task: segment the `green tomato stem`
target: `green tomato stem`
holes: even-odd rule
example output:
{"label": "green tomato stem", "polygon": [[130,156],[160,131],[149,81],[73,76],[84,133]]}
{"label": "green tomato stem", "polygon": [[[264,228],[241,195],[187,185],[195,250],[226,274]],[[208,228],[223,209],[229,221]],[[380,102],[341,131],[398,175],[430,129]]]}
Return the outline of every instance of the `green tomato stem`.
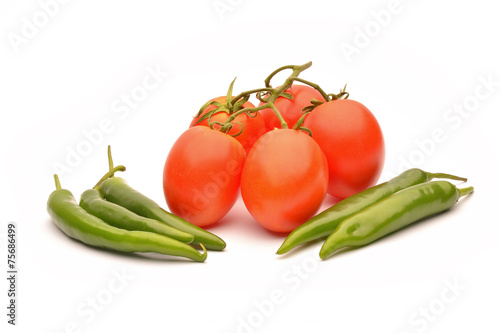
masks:
{"label": "green tomato stem", "polygon": [[232,101],[232,96],[233,88],[236,78],[236,76],[233,81],[231,83],[228,89],[226,96],[226,103],[229,107],[231,110],[231,105],[234,105],[230,102]]}
{"label": "green tomato stem", "polygon": [[[272,108],[278,117],[280,121],[283,128],[288,128],[278,110],[274,107],[274,103],[277,98],[291,86],[300,73],[311,66],[313,62],[309,62],[301,66],[293,65],[284,66],[278,69],[272,73],[266,78],[265,82],[267,90],[270,94],[268,101],[264,104],[260,106],[252,108],[245,108],[235,112],[227,119],[224,125],[228,124],[232,121],[239,115],[245,112],[253,113],[266,108]],[[281,71],[286,69],[291,69],[294,71],[292,73],[279,88],[275,89],[271,88],[270,81],[274,75]]]}
{"label": "green tomato stem", "polygon": [[[289,69],[295,69],[296,66],[292,65],[287,65],[279,68],[274,71],[264,80],[266,87],[270,88],[271,87],[270,82],[273,77],[278,73],[284,70]],[[309,62],[309,68],[312,64],[312,62]]]}
{"label": "green tomato stem", "polygon": [[280,122],[283,129],[288,129],[288,126],[286,122],[274,104],[275,103],[271,103],[271,107],[275,114],[278,118]]}
{"label": "green tomato stem", "polygon": [[302,127],[303,123],[308,112],[304,112],[302,116],[301,116],[293,127],[292,129],[298,129]]}
{"label": "green tomato stem", "polygon": [[303,83],[310,86],[318,91],[322,96],[325,100],[326,102],[330,101],[330,97],[329,96],[320,86],[316,84],[301,78],[298,77],[293,80],[295,81],[301,82]]}
{"label": "green tomato stem", "polygon": [[271,88],[257,88],[259,89],[255,89],[243,92],[238,95],[231,100],[231,104],[233,105],[240,99],[248,95],[261,92],[271,92],[275,89]]}

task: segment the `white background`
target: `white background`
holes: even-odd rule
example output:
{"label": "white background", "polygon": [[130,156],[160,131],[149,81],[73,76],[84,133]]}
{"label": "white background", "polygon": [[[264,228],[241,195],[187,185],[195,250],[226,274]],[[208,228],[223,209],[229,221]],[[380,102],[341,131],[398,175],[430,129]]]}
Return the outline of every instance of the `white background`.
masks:
{"label": "white background", "polygon": [[[499,290],[498,200],[500,73],[498,2],[481,0],[472,2],[436,1],[292,1],[225,0],[217,1],[72,1],[54,6],[55,1],[4,1],[0,2],[1,202],[1,266],[6,276],[6,224],[12,220],[18,227],[18,326],[7,325],[7,283],[2,276],[0,304],[2,327],[24,332],[104,332],[115,331],[232,332],[325,331],[348,332],[409,332],[498,331]],[[106,146],[111,143],[116,164],[125,164],[129,170],[123,175],[132,186],[164,205],[161,180],[163,163],[173,142],[187,127],[193,115],[206,100],[224,94],[231,80],[237,75],[236,92],[262,86],[264,78],[278,66],[305,63],[311,59],[314,65],[300,76],[320,84],[327,92],[337,92],[346,82],[352,98],[365,104],[379,120],[386,140],[387,155],[382,181],[413,165],[432,172],[447,172],[467,177],[477,191],[448,212],[409,227],[370,246],[319,262],[319,242],[280,258],[274,254],[283,239],[264,230],[247,213],[241,200],[212,231],[229,244],[224,252],[210,252],[205,264],[155,256],[123,255],[91,248],[64,236],[52,223],[45,210],[46,199],[54,188],[52,174],[57,163],[66,164],[69,151],[86,144],[85,132],[95,131],[104,120],[112,123],[105,134],[95,136],[88,153],[61,174],[61,183],[77,196],[95,183],[107,167]],[[113,112],[123,96],[139,88],[149,69],[168,73],[146,97],[127,112]],[[357,52],[346,56],[341,47],[355,47]],[[457,105],[466,111],[460,115],[454,111]],[[439,140],[431,139],[435,131],[441,133]],[[29,30],[29,22],[39,25]]]}

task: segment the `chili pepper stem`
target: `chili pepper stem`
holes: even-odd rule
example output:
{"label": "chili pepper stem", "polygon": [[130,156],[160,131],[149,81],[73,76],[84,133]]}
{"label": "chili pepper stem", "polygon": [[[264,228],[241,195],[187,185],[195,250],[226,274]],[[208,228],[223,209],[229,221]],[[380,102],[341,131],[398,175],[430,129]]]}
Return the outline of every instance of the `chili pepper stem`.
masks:
{"label": "chili pepper stem", "polygon": [[199,244],[203,250],[202,258],[204,262],[205,258],[206,260],[207,255],[207,251],[203,244],[200,241]]}
{"label": "chili pepper stem", "polygon": [[460,198],[469,194],[473,192],[474,190],[474,188],[472,186],[470,187],[458,189],[459,197]]}
{"label": "chili pepper stem", "polygon": [[[111,153],[111,149],[110,145],[108,145],[107,154],[108,154],[108,158],[109,170],[112,170],[114,168],[113,163],[113,161]],[[110,178],[114,177],[114,175],[113,173],[110,177]]]}
{"label": "chili pepper stem", "polygon": [[443,173],[427,173],[429,179],[438,178],[446,179],[457,180],[466,182],[467,180],[467,178],[457,176],[449,174]]}
{"label": "chili pepper stem", "polygon": [[58,175],[56,174],[54,174],[54,178],[55,182],[56,190],[58,190],[62,189],[59,179]]}
{"label": "chili pepper stem", "polygon": [[107,172],[98,182],[93,188],[93,189],[98,190],[103,182],[108,179],[112,175],[116,172],[119,171],[124,171],[126,170],[125,166],[121,165],[115,167]]}

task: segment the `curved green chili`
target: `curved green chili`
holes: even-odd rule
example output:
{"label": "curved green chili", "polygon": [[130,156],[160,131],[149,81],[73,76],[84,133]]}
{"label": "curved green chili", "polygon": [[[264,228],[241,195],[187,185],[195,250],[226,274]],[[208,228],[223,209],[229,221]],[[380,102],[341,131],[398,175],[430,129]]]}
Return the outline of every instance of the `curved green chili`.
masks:
{"label": "curved green chili", "polygon": [[276,254],[283,254],[289,251],[298,245],[328,236],[332,233],[343,220],[365,208],[385,198],[394,193],[411,186],[429,181],[434,178],[441,178],[465,181],[468,179],[442,173],[430,173],[414,168],[406,171],[394,178],[384,183],[377,185],[345,199],[341,201],[312,218],[291,232],[278,250]]}
{"label": "curved green chili", "polygon": [[190,234],[174,228],[162,222],[141,216],[134,213],[125,208],[105,200],[102,195],[98,190],[103,181],[109,178],[103,178],[93,188],[84,192],[81,196],[79,205],[87,212],[101,219],[108,224],[121,229],[151,232],[167,236],[185,243],[190,243],[194,240],[194,236]]}
{"label": "curved green chili", "polygon": [[473,187],[458,189],[452,184],[446,181],[437,181],[416,185],[400,191],[370,206],[341,222],[333,233],[327,238],[320,251],[320,258],[325,259],[337,250],[347,247],[359,247],[365,245],[421,219],[446,210],[450,208],[463,196],[473,192]]}
{"label": "curved green chili", "polygon": [[70,191],[61,188],[57,175],[54,175],[56,186],[56,190],[52,192],[48,199],[47,206],[48,212],[56,226],[68,236],[84,243],[92,246],[126,252],[154,252],[162,254],[185,257],[197,261],[202,262],[206,260],[207,252],[202,246],[204,252],[200,253],[194,248],[186,244],[166,236],[148,232],[123,230],[109,225],[97,217],[92,215],[87,212],[77,204],[74,197]]}
{"label": "curved green chili", "polygon": [[216,250],[221,250],[225,248],[226,244],[221,238],[177,216],[162,209],[157,203],[130,187],[124,179],[117,177],[107,179],[101,184],[100,191],[105,199],[123,207],[141,216],[163,222],[172,227],[188,233],[194,236],[194,241],[204,244],[207,249]]}
{"label": "curved green chili", "polygon": [[[164,210],[154,201],[130,187],[124,179],[118,177],[114,177],[106,180],[101,184],[99,190],[106,200],[123,207],[141,216],[163,222],[172,227],[193,235],[196,242],[203,243],[206,248],[212,250],[223,250],[226,245],[222,239],[215,235],[175,215]],[[112,168],[113,163],[110,146],[108,146],[108,157],[109,167]]]}

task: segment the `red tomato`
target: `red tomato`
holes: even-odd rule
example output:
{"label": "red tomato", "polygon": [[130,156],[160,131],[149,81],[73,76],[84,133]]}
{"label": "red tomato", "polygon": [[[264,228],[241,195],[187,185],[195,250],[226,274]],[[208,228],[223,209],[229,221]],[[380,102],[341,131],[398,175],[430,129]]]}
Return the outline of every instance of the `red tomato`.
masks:
{"label": "red tomato", "polygon": [[328,160],[329,172],[329,180],[328,193],[333,196],[342,199],[357,193],[376,184],[382,171],[385,155],[384,140],[380,126],[373,114],[361,103],[348,99],[329,101],[317,107],[305,119],[304,126],[312,131],[314,140],[318,143]]}
{"label": "red tomato", "polygon": [[163,175],[163,188],[167,204],[173,213],[200,227],[206,227],[216,222],[226,215],[235,203],[238,195],[241,173],[245,158],[245,151],[241,144],[235,139],[221,132],[202,126],[187,129],[179,138],[172,147],[166,160]]}
{"label": "red tomato", "polygon": [[[254,117],[250,117],[244,113],[239,115],[233,120],[234,124],[228,133],[229,135],[233,135],[241,131],[241,125],[243,126],[243,132],[234,138],[239,141],[244,147],[246,152],[248,152],[255,142],[262,134],[266,132],[264,121],[260,113],[258,111]],[[209,127],[208,119],[206,119],[197,124],[198,119],[209,111],[217,107],[213,105],[209,105],[199,117],[195,117],[191,122],[190,127],[197,126],[205,126]],[[212,115],[211,120],[223,123],[231,116],[227,112],[221,111]],[[225,95],[211,100],[223,103],[225,103],[226,99]],[[253,103],[247,102],[243,104],[244,108],[254,107]],[[220,129],[220,125],[214,125],[214,129]],[[237,122],[242,124],[238,124]]]}
{"label": "red tomato", "polygon": [[[285,91],[293,95],[293,101],[284,97],[278,97],[274,104],[286,122],[289,128],[292,128],[302,115],[301,109],[307,105],[311,105],[310,100],[313,99],[324,101],[324,99],[320,93],[315,89],[309,86],[303,85],[293,85]],[[272,109],[268,108],[260,111],[264,120],[267,131],[273,130],[275,128],[282,128],[280,122]],[[262,101],[259,105],[263,105]]]}
{"label": "red tomato", "polygon": [[277,232],[290,232],[313,216],[320,207],[325,197],[328,183],[328,168],[326,159],[318,145],[308,134],[290,129],[276,129],[265,134],[258,140],[250,151],[243,168],[241,183],[241,192],[243,200],[249,212],[261,225],[269,230]]}

